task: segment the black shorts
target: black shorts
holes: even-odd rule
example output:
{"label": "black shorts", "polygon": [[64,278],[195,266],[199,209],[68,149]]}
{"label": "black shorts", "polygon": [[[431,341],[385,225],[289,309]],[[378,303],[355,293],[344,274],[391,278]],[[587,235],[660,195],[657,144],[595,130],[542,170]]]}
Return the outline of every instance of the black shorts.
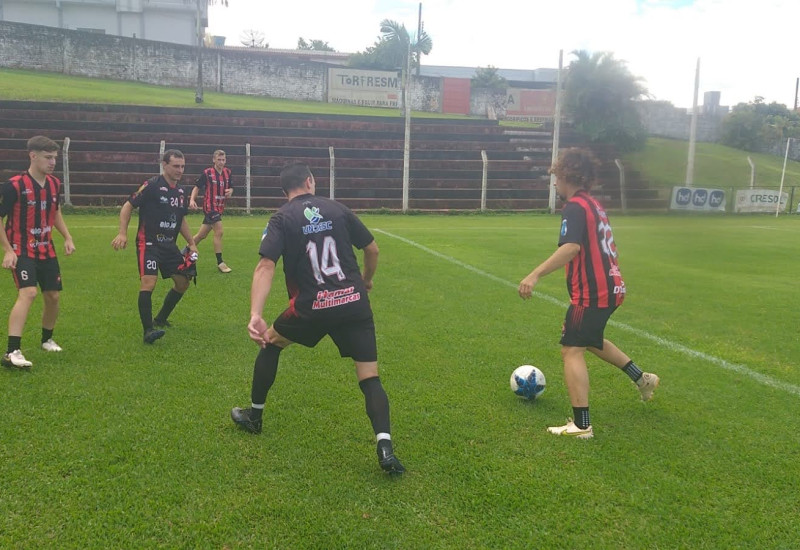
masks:
{"label": "black shorts", "polygon": [[166,243],[151,242],[153,244],[147,244],[143,242],[137,242],[137,258],[140,277],[148,275],[156,275],[160,272],[163,279],[171,278],[174,275],[183,275],[189,278],[196,276],[196,265],[184,271],[179,271],[177,267],[183,263],[184,258],[174,241]]}
{"label": "black shorts", "polygon": [[213,225],[216,223],[221,221],[222,216],[220,212],[213,211],[207,212],[204,216],[203,225]]}
{"label": "black shorts", "polygon": [[57,258],[52,258],[41,260],[33,259],[26,256],[18,256],[15,270],[12,272],[17,289],[29,287],[34,287],[38,284],[42,291],[62,291],[62,283],[59,264]]}
{"label": "black shorts", "polygon": [[562,327],[562,334],[560,342],[563,346],[578,347],[592,347],[603,350],[604,330],[609,319],[617,307],[602,308],[584,307],[570,305],[567,311],[564,323]]}
{"label": "black shorts", "polygon": [[374,322],[371,312],[367,316],[350,319],[345,319],[318,321],[300,318],[288,309],[277,317],[273,324],[273,329],[286,339],[308,347],[314,347],[324,336],[329,335],[339,350],[341,357],[349,357],[359,362],[370,362],[377,361],[377,348]]}

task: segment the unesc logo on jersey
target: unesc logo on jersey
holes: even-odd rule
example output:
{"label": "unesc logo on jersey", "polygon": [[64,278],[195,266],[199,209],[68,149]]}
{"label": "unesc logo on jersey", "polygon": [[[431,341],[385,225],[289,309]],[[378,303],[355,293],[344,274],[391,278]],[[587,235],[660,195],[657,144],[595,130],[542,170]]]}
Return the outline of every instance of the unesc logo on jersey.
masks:
{"label": "unesc logo on jersey", "polygon": [[567,233],[567,221],[568,220],[564,219],[562,221],[560,233],[561,236],[565,236]]}
{"label": "unesc logo on jersey", "polygon": [[332,222],[328,221],[320,222],[323,218],[319,211],[319,207],[306,207],[304,210],[304,216],[309,220],[310,224],[303,226],[303,233],[307,235],[309,234],[332,230]]}

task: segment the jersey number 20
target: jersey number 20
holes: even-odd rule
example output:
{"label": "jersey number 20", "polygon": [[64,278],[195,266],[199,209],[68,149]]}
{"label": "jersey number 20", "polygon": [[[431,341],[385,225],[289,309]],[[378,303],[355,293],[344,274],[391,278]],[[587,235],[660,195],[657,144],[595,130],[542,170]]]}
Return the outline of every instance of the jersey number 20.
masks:
{"label": "jersey number 20", "polygon": [[343,280],[346,277],[341,268],[336,246],[336,242],[331,236],[326,236],[323,241],[321,255],[318,252],[318,248],[315,242],[311,241],[307,243],[306,249],[315,279],[319,285],[324,284],[323,275],[328,276],[336,275],[339,280]]}

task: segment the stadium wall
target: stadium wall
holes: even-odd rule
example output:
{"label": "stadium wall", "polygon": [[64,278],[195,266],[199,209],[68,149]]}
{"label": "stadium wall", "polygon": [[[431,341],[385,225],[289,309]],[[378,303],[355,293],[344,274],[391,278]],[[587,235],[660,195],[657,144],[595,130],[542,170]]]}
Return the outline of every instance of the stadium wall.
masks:
{"label": "stadium wall", "polygon": [[[692,116],[684,109],[674,107],[670,102],[656,101],[644,101],[639,104],[640,112],[644,124],[649,135],[689,141]],[[700,113],[697,120],[696,139],[701,142],[718,142],[721,134],[721,127],[725,112],[716,112],[714,113]]]}
{"label": "stadium wall", "polygon": [[[1,67],[46,71],[88,77],[131,81],[194,89],[197,83],[197,49],[191,46],[4,21],[0,21],[0,63]],[[202,53],[205,89],[235,94],[254,95],[305,101],[325,101],[327,96],[328,63],[266,50],[251,51],[216,48],[205,48]],[[443,112],[443,78],[436,76],[415,76],[411,94],[411,107],[416,110],[430,112]],[[504,92],[497,98],[489,98],[478,90],[471,104],[471,115],[487,116],[487,102],[498,102],[498,114],[505,113]]]}

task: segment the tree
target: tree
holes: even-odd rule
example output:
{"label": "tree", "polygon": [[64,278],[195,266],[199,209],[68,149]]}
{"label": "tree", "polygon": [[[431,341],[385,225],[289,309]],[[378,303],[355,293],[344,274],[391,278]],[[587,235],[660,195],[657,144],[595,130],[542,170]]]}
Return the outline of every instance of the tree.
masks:
{"label": "tree", "polygon": [[508,87],[508,83],[506,79],[498,74],[498,69],[490,65],[485,68],[478,68],[471,80],[471,85],[476,88],[482,88],[496,90],[506,89]]}
{"label": "tree", "polygon": [[327,41],[325,41],[314,39],[310,39],[307,41],[301,37],[298,40],[297,50],[302,50],[325,51],[335,52],[336,50],[329,45]]}
{"label": "tree", "polygon": [[240,39],[241,44],[250,48],[268,48],[269,44],[265,42],[265,37],[262,32],[254,29],[249,29],[242,32]]}
{"label": "tree", "polygon": [[764,104],[763,97],[757,96],[751,103],[738,103],[725,118],[722,123],[721,142],[729,146],[749,151],[765,151],[770,149],[772,145],[778,142],[783,142],[790,137],[795,138],[800,136],[800,115],[788,109],[785,105],[774,102],[769,104]]}
{"label": "tree", "polygon": [[624,152],[642,148],[646,140],[646,131],[634,101],[647,96],[647,90],[640,78],[633,75],[626,66],[624,61],[618,60],[610,52],[597,52],[593,54],[580,49],[571,53],[577,57],[569,65],[564,85],[564,108],[573,120],[575,130],[592,142],[612,145]]}
{"label": "tree", "polygon": [[410,47],[412,58],[412,63],[419,64],[422,55],[428,55],[432,49],[432,38],[423,30],[418,37],[412,37],[404,26],[395,21],[386,19],[381,22],[380,27],[382,35],[373,46],[369,47],[363,52],[359,52],[350,57],[348,65],[359,68],[385,70],[392,70],[405,69],[408,52]]}

